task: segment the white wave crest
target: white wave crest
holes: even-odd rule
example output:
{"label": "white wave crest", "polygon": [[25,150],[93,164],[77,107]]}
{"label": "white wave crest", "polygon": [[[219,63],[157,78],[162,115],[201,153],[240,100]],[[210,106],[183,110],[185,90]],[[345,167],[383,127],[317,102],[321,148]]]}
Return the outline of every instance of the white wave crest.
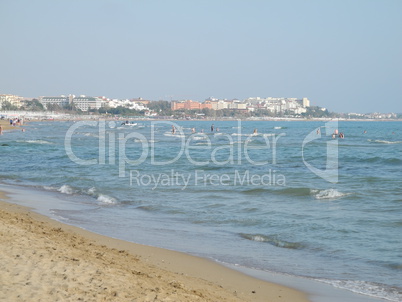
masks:
{"label": "white wave crest", "polygon": [[256,241],[259,242],[266,242],[267,240],[264,236],[258,235],[252,235],[254,236],[250,236],[250,240]]}
{"label": "white wave crest", "polygon": [[311,190],[311,192],[317,200],[318,199],[337,199],[342,197],[348,195],[348,194],[340,192],[335,189],[327,189],[325,190]]}
{"label": "white wave crest", "polygon": [[52,144],[54,143],[44,140],[21,140],[23,141],[19,140],[17,142],[27,143],[36,144]]}
{"label": "white wave crest", "polygon": [[99,135],[92,133],[84,133],[84,136],[99,137]]}
{"label": "white wave crest", "polygon": [[166,132],[165,131],[164,136],[173,137],[178,137],[182,138],[180,137],[185,137],[185,135],[181,134],[173,134],[170,132]]}
{"label": "white wave crest", "polygon": [[207,140],[208,139],[207,136],[193,136],[192,139],[195,140]]}
{"label": "white wave crest", "polygon": [[64,185],[62,186],[57,190],[60,192],[64,194],[66,194],[70,195],[74,193],[74,190],[68,185]]}
{"label": "white wave crest", "polygon": [[235,133],[230,134],[233,136],[243,136],[248,137],[256,135],[252,133],[251,134],[247,134]]}
{"label": "white wave crest", "polygon": [[87,192],[88,195],[92,196],[96,195],[96,188],[94,187],[92,187],[88,189]]}
{"label": "white wave crest", "polygon": [[116,199],[107,195],[100,194],[97,199],[97,201],[102,202],[100,203],[110,204],[114,204],[116,203]]}
{"label": "white wave crest", "polygon": [[59,189],[55,187],[49,186],[43,186],[43,190],[44,189],[47,191],[58,191]]}
{"label": "white wave crest", "polygon": [[137,143],[148,143],[148,140],[146,139],[134,139],[134,142]]}
{"label": "white wave crest", "polygon": [[382,299],[390,301],[402,301],[402,294],[395,289],[391,288],[386,288],[380,284],[370,282],[355,280],[340,280],[318,279],[314,279],[317,281],[329,284],[337,288],[345,289],[356,293],[364,295]]}
{"label": "white wave crest", "polygon": [[374,140],[368,139],[368,141],[376,143],[389,144],[401,144],[402,142],[402,141],[395,141],[379,140]]}

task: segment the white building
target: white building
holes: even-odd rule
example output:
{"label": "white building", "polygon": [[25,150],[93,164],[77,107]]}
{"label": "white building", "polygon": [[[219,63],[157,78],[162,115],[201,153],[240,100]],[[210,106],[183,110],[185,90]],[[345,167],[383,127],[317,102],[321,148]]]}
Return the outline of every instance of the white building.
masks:
{"label": "white building", "polygon": [[14,106],[19,107],[17,108],[21,107],[21,103],[22,97],[16,95],[6,94],[1,94],[0,97],[0,108],[2,108],[3,104],[7,102]]}
{"label": "white building", "polygon": [[102,107],[102,101],[100,98],[96,97],[88,97],[84,95],[79,96],[81,97],[77,97],[73,98],[72,102],[75,106],[76,108],[81,110],[82,111],[87,111],[92,109],[96,109],[96,110]]}
{"label": "white building", "polygon": [[46,109],[50,104],[54,105],[57,105],[61,107],[63,107],[71,103],[72,101],[73,95],[66,96],[62,95],[63,96],[41,96],[39,97],[39,101]]}
{"label": "white building", "polygon": [[228,102],[227,102],[223,100],[213,100],[215,101],[210,101],[213,110],[218,110],[227,109],[229,106]]}
{"label": "white building", "polygon": [[49,104],[59,105],[61,108],[68,105],[73,104],[78,109],[82,111],[87,111],[91,109],[97,109],[101,108],[103,102],[101,98],[94,97],[90,97],[83,95],[78,96],[80,97],[75,97],[74,95],[70,95],[66,96],[62,95],[62,96],[53,97],[43,96],[39,97],[39,101],[47,108]]}

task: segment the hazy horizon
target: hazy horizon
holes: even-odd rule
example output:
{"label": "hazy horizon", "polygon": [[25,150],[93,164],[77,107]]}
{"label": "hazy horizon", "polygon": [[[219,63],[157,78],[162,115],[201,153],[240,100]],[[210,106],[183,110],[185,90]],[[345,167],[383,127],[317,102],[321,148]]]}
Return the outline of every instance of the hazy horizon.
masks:
{"label": "hazy horizon", "polygon": [[336,112],[401,112],[402,78],[402,34],[402,2],[397,0],[375,1],[209,1],[76,1],[7,1],[0,2],[0,30],[4,43],[0,49],[0,93],[17,94],[26,97],[37,97],[41,95],[81,94],[119,98],[141,98],[154,100],[187,99],[202,101],[209,97],[244,99],[248,97],[308,97],[313,105],[321,106]]}

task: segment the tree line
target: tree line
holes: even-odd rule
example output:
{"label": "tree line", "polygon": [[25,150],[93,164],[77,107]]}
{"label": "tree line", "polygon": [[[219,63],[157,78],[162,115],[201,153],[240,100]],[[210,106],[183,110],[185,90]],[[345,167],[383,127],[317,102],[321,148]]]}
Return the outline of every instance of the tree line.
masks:
{"label": "tree line", "polygon": [[[178,118],[176,119],[189,118],[239,118],[262,117],[291,117],[314,118],[346,118],[351,116],[344,113],[342,114],[331,112],[318,106],[307,107],[305,113],[295,115],[293,112],[288,111],[276,112],[272,112],[266,109],[258,109],[254,111],[231,109],[214,110],[207,108],[199,110],[171,110],[171,102],[161,100],[159,101],[151,101],[148,105],[148,109],[161,117]],[[140,111],[121,106],[115,108],[107,107],[102,107],[98,109],[91,109],[86,112],[81,111],[73,103],[62,106],[55,104],[48,104],[46,107],[36,99],[28,101],[22,101],[22,106],[18,107],[8,102],[3,102],[0,110],[15,110],[38,111],[52,111],[75,114],[86,114],[89,112],[95,114],[104,114],[130,116],[144,116],[147,110]],[[396,118],[401,119],[402,114],[397,114]],[[365,118],[360,116],[353,116],[353,118]]]}

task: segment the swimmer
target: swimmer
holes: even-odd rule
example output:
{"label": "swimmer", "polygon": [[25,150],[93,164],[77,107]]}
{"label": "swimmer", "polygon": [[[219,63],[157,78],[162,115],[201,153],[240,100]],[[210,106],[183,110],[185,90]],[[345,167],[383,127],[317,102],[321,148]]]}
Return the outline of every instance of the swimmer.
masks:
{"label": "swimmer", "polygon": [[214,124],[212,124],[211,127],[211,132],[215,131],[214,130]]}
{"label": "swimmer", "polygon": [[194,127],[191,129],[193,134],[194,133],[196,132],[196,129]]}
{"label": "swimmer", "polygon": [[174,125],[172,125],[172,134],[175,134],[176,133],[176,129]]}
{"label": "swimmer", "polygon": [[258,133],[258,131],[256,127],[253,132],[254,135],[257,135]]}

